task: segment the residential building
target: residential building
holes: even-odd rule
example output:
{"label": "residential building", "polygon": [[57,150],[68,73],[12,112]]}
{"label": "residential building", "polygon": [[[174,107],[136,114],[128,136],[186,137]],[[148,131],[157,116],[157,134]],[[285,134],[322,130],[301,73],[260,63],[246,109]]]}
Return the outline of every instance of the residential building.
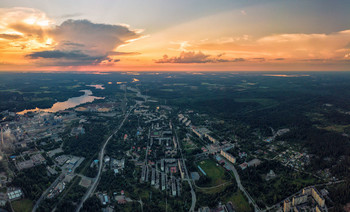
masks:
{"label": "residential building", "polygon": [[231,154],[226,152],[222,150],[221,150],[220,154],[224,157],[229,161],[234,164],[235,162],[236,164],[236,158],[231,155]]}

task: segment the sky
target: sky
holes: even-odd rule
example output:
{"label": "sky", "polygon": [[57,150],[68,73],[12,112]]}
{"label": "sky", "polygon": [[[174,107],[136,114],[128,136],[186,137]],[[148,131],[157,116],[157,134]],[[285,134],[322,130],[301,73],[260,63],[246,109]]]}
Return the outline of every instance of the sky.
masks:
{"label": "sky", "polygon": [[0,0],[0,70],[7,71],[178,71],[350,71],[350,1],[346,0],[284,0],[181,0],[175,1],[159,0]]}

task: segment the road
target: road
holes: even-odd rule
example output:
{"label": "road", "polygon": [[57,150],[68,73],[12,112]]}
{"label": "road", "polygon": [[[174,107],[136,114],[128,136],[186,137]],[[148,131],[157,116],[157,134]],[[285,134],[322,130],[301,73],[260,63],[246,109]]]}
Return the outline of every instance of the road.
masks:
{"label": "road", "polygon": [[50,190],[54,188],[65,175],[67,173],[63,172],[56,178],[56,179],[49,187],[49,188],[44,191],[40,197],[36,202],[32,210],[32,212],[35,212],[38,208],[41,202],[48,194]]}
{"label": "road", "polygon": [[132,110],[134,109],[136,105],[134,105],[125,115],[124,119],[123,120],[117,128],[107,139],[101,148],[98,159],[99,159],[99,168],[98,173],[93,183],[89,188],[83,197],[81,201],[76,209],[76,212],[79,212],[82,207],[84,203],[94,192],[99,182],[101,175],[103,167],[103,158],[105,153],[105,149],[108,143],[115,134],[120,130],[124,123],[127,118]]}
{"label": "road", "polygon": [[188,172],[185,161],[183,156],[182,151],[178,137],[177,132],[173,125],[172,126],[172,127],[174,130],[177,143],[178,149],[180,152],[182,160],[183,166],[184,166],[185,174],[188,182],[191,190],[192,200],[190,211],[193,212],[195,211],[196,199],[196,194],[193,188],[191,180],[189,175]]}
{"label": "road", "polygon": [[238,187],[244,194],[248,199],[249,203],[251,203],[254,207],[255,211],[261,211],[261,210],[255,202],[254,200],[246,190],[241,183],[241,181],[238,173],[236,169],[232,163],[228,162],[226,163],[231,170],[234,174],[237,184]]}
{"label": "road", "polygon": [[[38,208],[42,200],[48,195],[49,191],[55,187],[60,181],[64,179],[67,174],[67,173],[69,169],[65,167],[67,166],[65,165],[60,168],[62,168],[62,172],[50,186],[43,192],[41,196],[38,200],[34,206],[32,210],[32,212],[35,212]],[[82,163],[85,158],[83,157],[81,157],[78,162],[74,166],[72,170],[72,173],[74,173],[76,168]],[[54,160],[55,165],[58,166],[58,165]],[[75,174],[74,175],[75,177]]]}
{"label": "road", "polygon": [[[271,211],[269,210],[276,208],[277,210],[279,206],[287,199],[291,199],[292,197],[297,195],[301,193],[302,192],[302,188],[301,190],[289,196],[280,202],[275,204],[275,205],[270,206],[263,210],[262,211],[262,212]],[[329,185],[341,183],[345,182],[345,180],[340,180],[336,181],[333,181],[325,183],[317,184],[308,186],[308,187],[312,186],[313,187]]]}

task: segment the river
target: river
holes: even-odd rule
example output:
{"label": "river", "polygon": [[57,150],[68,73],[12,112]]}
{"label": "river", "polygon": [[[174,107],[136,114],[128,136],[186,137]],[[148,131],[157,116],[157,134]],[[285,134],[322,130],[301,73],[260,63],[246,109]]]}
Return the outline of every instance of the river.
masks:
{"label": "river", "polygon": [[51,108],[45,109],[36,108],[34,109],[24,110],[20,112],[19,112],[16,114],[23,115],[29,112],[38,112],[42,111],[45,112],[49,112],[53,113],[75,107],[82,104],[92,102],[97,99],[104,99],[104,97],[100,97],[92,96],[92,91],[90,90],[80,90],[80,92],[84,92],[84,95],[77,97],[73,97],[63,102],[56,102]]}

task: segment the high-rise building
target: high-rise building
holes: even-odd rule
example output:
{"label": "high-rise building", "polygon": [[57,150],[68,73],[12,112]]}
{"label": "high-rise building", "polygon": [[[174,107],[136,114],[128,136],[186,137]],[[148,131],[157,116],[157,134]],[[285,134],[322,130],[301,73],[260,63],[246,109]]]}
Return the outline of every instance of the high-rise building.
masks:
{"label": "high-rise building", "polygon": [[291,203],[287,198],[285,201],[284,199],[284,203],[283,210],[285,212],[290,212],[291,210]]}

